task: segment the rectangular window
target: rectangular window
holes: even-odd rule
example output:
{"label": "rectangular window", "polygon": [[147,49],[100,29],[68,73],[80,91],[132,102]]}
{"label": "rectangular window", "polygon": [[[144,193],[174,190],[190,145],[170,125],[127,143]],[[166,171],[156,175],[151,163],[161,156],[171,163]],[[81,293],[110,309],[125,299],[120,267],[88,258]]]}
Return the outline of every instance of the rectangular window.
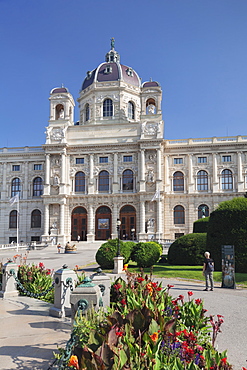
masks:
{"label": "rectangular window", "polygon": [[20,171],[20,165],[13,165],[12,167],[12,171]]}
{"label": "rectangular window", "polygon": [[231,162],[231,155],[225,155],[227,156],[222,156],[222,162]]}
{"label": "rectangular window", "polygon": [[34,168],[35,172],[37,170],[42,170],[42,164],[34,164]]}
{"label": "rectangular window", "polygon": [[123,162],[132,162],[132,155],[128,155],[130,156],[126,155],[124,156],[123,157]]}
{"label": "rectangular window", "polygon": [[174,164],[183,164],[183,158],[174,158]]}
{"label": "rectangular window", "polygon": [[76,158],[76,164],[84,164],[84,158]]}
{"label": "rectangular window", "polygon": [[207,163],[207,157],[198,157],[198,163]]}
{"label": "rectangular window", "polygon": [[99,157],[99,163],[108,163],[108,157]]}

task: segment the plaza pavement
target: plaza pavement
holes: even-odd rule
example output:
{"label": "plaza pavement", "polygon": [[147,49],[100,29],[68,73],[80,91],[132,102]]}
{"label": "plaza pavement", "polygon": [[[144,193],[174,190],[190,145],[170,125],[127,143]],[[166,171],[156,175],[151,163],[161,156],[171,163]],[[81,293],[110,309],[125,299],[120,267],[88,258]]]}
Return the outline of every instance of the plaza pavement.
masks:
{"label": "plaza pavement", "polygon": [[[49,316],[49,304],[27,297],[13,297],[6,299],[0,299],[0,370],[7,370],[17,369],[22,370],[47,370],[53,359],[53,352],[59,347],[63,347],[69,338],[70,334],[71,323],[69,318],[60,319]],[[188,290],[193,292],[193,298],[202,298],[209,314],[215,315],[220,314],[224,316],[224,323],[222,327],[222,332],[218,336],[216,342],[219,351],[228,350],[228,359],[234,370],[241,370],[243,366],[247,368],[247,289],[238,288],[234,290],[220,288],[219,283],[213,291],[204,292],[204,283],[198,282],[163,278],[162,282],[165,287],[167,284],[174,285],[170,292],[173,297],[183,294],[187,300]],[[66,263],[71,269],[76,265],[83,266],[87,274],[91,274],[97,266],[94,262],[94,257],[98,247],[84,243],[79,243],[77,254],[57,254],[56,247],[48,247],[42,250],[30,251],[27,258],[27,263],[36,263],[43,262],[47,268],[52,268],[56,270]],[[15,251],[0,251],[0,261],[4,262],[15,254]],[[109,274],[110,278],[115,279],[117,275]]]}

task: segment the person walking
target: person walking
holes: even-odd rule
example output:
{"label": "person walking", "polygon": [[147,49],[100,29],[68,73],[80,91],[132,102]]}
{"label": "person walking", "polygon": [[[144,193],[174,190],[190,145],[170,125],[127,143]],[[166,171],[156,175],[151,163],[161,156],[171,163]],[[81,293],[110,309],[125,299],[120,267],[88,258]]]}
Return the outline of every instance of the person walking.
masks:
{"label": "person walking", "polygon": [[214,266],[214,262],[212,258],[210,258],[210,254],[209,252],[205,252],[204,254],[205,258],[203,265],[203,274],[205,277],[206,287],[204,290],[204,291],[208,291],[209,287],[209,281],[210,283],[210,289],[212,292],[214,287],[213,276]]}
{"label": "person walking", "polygon": [[60,253],[61,249],[61,245],[62,244],[58,243],[57,248],[58,253]]}
{"label": "person walking", "polygon": [[78,235],[77,237],[77,241],[79,244],[80,240],[80,235]]}

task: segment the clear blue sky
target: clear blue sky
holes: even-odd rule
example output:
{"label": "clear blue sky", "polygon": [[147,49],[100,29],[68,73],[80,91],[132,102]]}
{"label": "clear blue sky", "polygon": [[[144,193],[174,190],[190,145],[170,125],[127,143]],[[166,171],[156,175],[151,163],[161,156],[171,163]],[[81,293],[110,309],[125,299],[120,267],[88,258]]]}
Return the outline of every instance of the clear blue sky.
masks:
{"label": "clear blue sky", "polygon": [[[163,92],[163,118],[165,122],[165,139],[200,137],[247,135],[247,0],[137,0],[129,1],[89,0],[0,0],[0,35],[1,53],[0,84],[1,124],[0,147],[31,146],[42,145],[45,140],[44,132],[49,120],[49,94],[51,89],[64,83],[77,101],[83,79],[87,71],[95,68],[104,61],[105,55],[109,50],[111,37],[115,37],[115,48],[120,54],[122,63],[135,69],[143,81],[153,79],[161,84]],[[76,106],[74,119],[78,119],[78,107]]]}

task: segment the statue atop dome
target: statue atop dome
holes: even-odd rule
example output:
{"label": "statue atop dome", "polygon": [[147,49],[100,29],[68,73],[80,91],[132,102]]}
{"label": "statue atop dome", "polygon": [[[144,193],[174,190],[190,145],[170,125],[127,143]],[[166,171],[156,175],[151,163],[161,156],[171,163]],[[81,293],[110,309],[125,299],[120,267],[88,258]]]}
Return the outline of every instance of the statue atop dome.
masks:
{"label": "statue atop dome", "polygon": [[115,48],[115,40],[113,36],[111,39],[111,50],[114,50]]}

